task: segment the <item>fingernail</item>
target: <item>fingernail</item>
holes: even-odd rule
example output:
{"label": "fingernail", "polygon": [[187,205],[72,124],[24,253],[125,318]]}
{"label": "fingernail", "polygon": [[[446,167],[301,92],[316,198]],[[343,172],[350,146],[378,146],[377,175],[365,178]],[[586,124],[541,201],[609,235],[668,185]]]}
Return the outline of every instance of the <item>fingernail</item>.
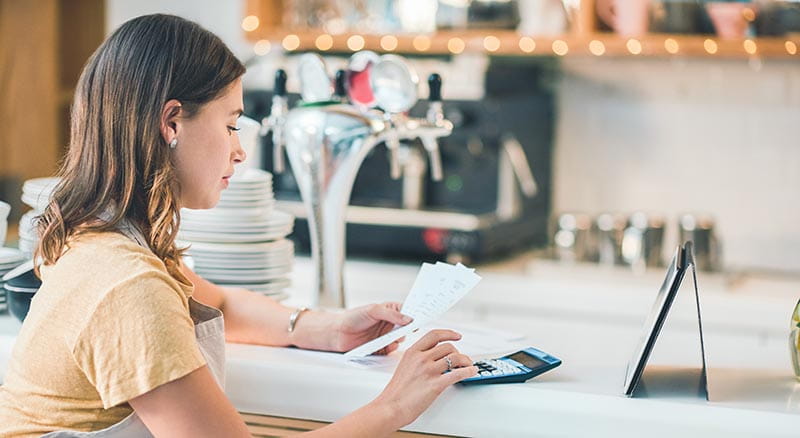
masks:
{"label": "fingernail", "polygon": [[402,319],[403,323],[408,323],[412,321],[412,318],[409,316],[403,316]]}

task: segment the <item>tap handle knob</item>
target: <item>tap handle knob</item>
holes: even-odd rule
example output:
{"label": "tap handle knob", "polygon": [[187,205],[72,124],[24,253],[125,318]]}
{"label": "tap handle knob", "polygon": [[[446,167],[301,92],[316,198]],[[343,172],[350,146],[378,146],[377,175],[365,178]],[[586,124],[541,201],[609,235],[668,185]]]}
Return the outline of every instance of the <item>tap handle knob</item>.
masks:
{"label": "tap handle knob", "polygon": [[287,92],[286,86],[287,76],[285,70],[282,69],[278,69],[275,74],[274,86],[273,91],[274,95],[281,96],[286,96]]}
{"label": "tap handle knob", "polygon": [[347,78],[345,70],[340,69],[335,72],[334,92],[337,97],[344,101],[347,95],[346,84]]}
{"label": "tap handle knob", "polygon": [[442,100],[441,93],[442,79],[440,75],[436,73],[432,73],[428,78],[429,92],[429,101],[434,102],[439,102]]}

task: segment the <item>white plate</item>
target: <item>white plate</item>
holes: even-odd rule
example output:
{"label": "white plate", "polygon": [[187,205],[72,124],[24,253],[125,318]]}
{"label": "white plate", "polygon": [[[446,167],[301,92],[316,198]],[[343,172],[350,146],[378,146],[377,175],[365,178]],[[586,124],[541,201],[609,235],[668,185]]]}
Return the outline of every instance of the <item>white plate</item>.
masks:
{"label": "white plate", "polygon": [[[192,249],[201,252],[223,254],[235,254],[239,253],[248,254],[261,254],[284,250],[287,246],[293,246],[293,242],[283,239],[278,241],[269,242],[246,244],[224,244],[214,243],[196,242],[192,244]],[[189,243],[181,240],[180,245],[188,244]]]}
{"label": "white plate", "polygon": [[26,258],[22,251],[14,248],[0,247],[0,265],[8,265],[19,262],[20,263],[24,262]]}
{"label": "white plate", "polygon": [[259,274],[249,275],[237,273],[217,274],[197,274],[213,283],[222,283],[236,285],[255,283],[263,283],[285,279],[287,273],[283,273],[263,275]]}
{"label": "white plate", "polygon": [[292,269],[292,265],[284,265],[282,266],[272,266],[256,268],[218,268],[196,267],[196,273],[203,275],[235,275],[239,274],[254,275],[263,275],[272,277],[277,274],[285,274],[291,272]]}
{"label": "white plate", "polygon": [[194,232],[181,230],[178,234],[178,238],[182,240],[197,243],[201,242],[206,243],[229,243],[234,244],[255,243],[275,241],[287,237],[292,231],[292,227],[286,227],[267,233],[225,233],[203,232]]}

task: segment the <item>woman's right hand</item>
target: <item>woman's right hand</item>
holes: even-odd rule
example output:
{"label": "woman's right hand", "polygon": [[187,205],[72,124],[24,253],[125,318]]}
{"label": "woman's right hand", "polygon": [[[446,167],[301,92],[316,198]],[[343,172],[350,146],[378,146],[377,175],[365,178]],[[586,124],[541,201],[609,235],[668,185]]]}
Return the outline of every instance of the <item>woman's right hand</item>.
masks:
{"label": "woman's right hand", "polygon": [[[454,345],[445,341],[458,341],[462,336],[451,330],[437,329],[428,333],[406,350],[392,378],[383,391],[374,402],[387,408],[393,413],[392,418],[397,420],[395,430],[412,422],[431,405],[434,400],[449,386],[464,379],[477,375],[477,369],[469,357],[458,352]],[[451,372],[445,372],[448,368],[446,357],[450,359],[452,366]]]}

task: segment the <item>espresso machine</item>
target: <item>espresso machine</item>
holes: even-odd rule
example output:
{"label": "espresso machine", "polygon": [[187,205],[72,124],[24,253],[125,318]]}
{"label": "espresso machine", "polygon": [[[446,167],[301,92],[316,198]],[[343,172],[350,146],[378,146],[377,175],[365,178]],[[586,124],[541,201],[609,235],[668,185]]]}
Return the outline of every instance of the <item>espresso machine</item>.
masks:
{"label": "espresso machine", "polygon": [[[286,75],[279,70],[273,91],[253,90],[245,91],[245,111],[251,117],[264,119],[262,167],[273,172],[278,207],[295,215],[298,221],[293,235],[298,250],[316,253],[314,240],[325,241],[325,235],[314,237],[326,220],[332,226],[341,215],[345,247],[336,251],[343,261],[345,249],[348,254],[429,261],[441,260],[474,262],[495,259],[516,251],[546,246],[548,239],[553,131],[555,112],[551,63],[493,59],[481,78],[485,92],[481,99],[441,100],[441,77],[428,77],[428,102],[418,102],[396,84],[398,77],[413,77],[409,64],[391,55],[377,74],[390,79],[365,78],[359,71],[382,62],[377,54],[364,52],[351,57],[346,71],[335,72],[335,80],[328,79],[322,59],[313,54],[300,62],[297,71],[304,89],[301,96],[285,92]],[[327,177],[315,185],[329,184],[329,194],[335,191],[341,211],[313,212],[314,195],[297,176],[299,163],[322,151],[338,170]],[[356,120],[362,135],[392,127],[393,135],[374,135],[348,165],[335,157],[344,141],[332,133],[340,128],[331,128],[334,119]],[[323,279],[335,289],[341,289],[340,262],[317,265]],[[372,97],[357,86],[371,81],[376,84],[395,84],[393,88],[375,92]],[[328,142],[324,148],[290,148],[289,143],[322,144]],[[285,166],[282,151],[285,145],[292,166]],[[298,127],[292,135],[288,131],[290,117]],[[406,91],[412,89],[413,80],[404,82]],[[315,82],[322,86],[307,88]],[[309,174],[308,167],[299,174]],[[296,105],[302,101],[302,112]]]}

